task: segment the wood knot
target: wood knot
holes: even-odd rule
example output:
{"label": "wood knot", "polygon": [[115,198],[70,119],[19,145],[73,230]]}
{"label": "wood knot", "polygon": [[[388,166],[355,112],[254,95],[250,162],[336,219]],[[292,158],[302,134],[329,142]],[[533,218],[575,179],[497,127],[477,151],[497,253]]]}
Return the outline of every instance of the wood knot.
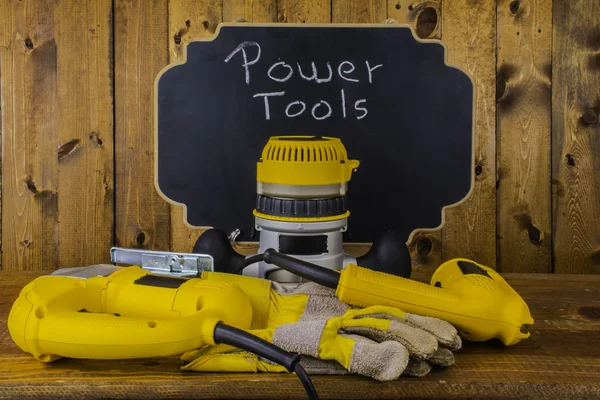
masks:
{"label": "wood knot", "polygon": [[529,213],[528,208],[529,207],[525,206],[521,209],[526,211],[520,212],[513,216],[520,229],[526,230],[528,235],[529,239],[533,244],[538,245],[542,243],[544,239],[544,233],[537,227],[533,223],[531,215]]}
{"label": "wood knot", "polygon": [[210,25],[209,21],[205,20],[202,23],[203,26],[205,30],[209,29]]}
{"label": "wood knot", "polygon": [[585,124],[590,125],[597,124],[598,122],[598,116],[597,112],[593,109],[589,109],[584,112],[582,116],[582,120]]}
{"label": "wood knot", "polygon": [[93,131],[89,134],[89,138],[92,143],[97,146],[102,146],[103,142],[101,138],[100,139],[99,134],[97,131]]}
{"label": "wood knot", "polygon": [[436,9],[432,7],[426,7],[418,14],[416,26],[416,32],[418,37],[423,38],[430,38],[435,30],[437,26],[438,22],[438,14]]}
{"label": "wood knot", "polygon": [[570,166],[576,166],[574,158],[572,154],[566,154],[567,164]]}
{"label": "wood knot", "polygon": [[66,143],[58,146],[58,160],[60,161],[71,154],[72,154],[76,151],[79,146],[80,142],[80,139],[72,139]]}
{"label": "wood knot", "polygon": [[25,184],[27,188],[31,193],[35,195],[39,192],[31,176],[27,176],[25,180]]}
{"label": "wood knot", "polygon": [[579,314],[587,318],[588,319],[600,319],[600,307],[590,306],[584,306],[579,309]]}
{"label": "wood knot", "polygon": [[141,230],[135,235],[134,240],[134,242],[136,246],[136,247],[140,248],[144,246],[147,242],[148,235],[147,234],[147,233],[142,230]]}
{"label": "wood knot", "polygon": [[178,33],[174,35],[174,40],[175,44],[179,45],[180,43],[181,45],[181,35]]}
{"label": "wood knot", "polygon": [[510,12],[512,15],[516,15],[520,7],[520,3],[518,0],[514,0],[516,1],[512,1],[509,5],[509,8]]}
{"label": "wood knot", "polygon": [[25,47],[30,50],[33,49],[34,46],[32,41],[31,38],[27,37],[25,40]]}
{"label": "wood knot", "polygon": [[28,248],[30,247],[31,243],[32,242],[27,239],[26,239],[19,243],[23,246],[23,247]]}
{"label": "wood knot", "polygon": [[475,174],[476,176],[480,176],[483,172],[483,166],[481,164],[477,164],[475,168]]}
{"label": "wood knot", "polygon": [[431,239],[427,237],[421,237],[417,242],[416,247],[417,253],[422,260],[424,260],[428,258],[431,254],[433,249],[433,243]]}

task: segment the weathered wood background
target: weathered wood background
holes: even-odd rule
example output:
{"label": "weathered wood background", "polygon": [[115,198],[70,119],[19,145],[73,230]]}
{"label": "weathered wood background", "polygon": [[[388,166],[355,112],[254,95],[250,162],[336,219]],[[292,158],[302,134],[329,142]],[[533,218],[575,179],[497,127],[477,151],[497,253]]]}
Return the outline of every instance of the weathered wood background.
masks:
{"label": "weathered wood background", "polygon": [[460,206],[447,210],[445,227],[438,232],[417,233],[410,245],[416,271],[428,274],[442,261],[457,256],[468,257],[506,272],[600,273],[600,29],[600,2],[596,0],[443,0],[421,1],[399,0],[97,0],[0,0],[0,69],[2,157],[2,268],[6,270],[48,270],[108,261],[111,245],[189,251],[201,231],[185,228],[182,210],[168,204],[155,192],[153,177],[153,83],[158,70],[182,57],[183,45],[194,37],[210,37],[220,22],[337,23],[384,23],[389,19],[412,25],[420,38],[440,38],[448,48],[448,62],[469,71],[476,85],[475,178],[473,196]]}

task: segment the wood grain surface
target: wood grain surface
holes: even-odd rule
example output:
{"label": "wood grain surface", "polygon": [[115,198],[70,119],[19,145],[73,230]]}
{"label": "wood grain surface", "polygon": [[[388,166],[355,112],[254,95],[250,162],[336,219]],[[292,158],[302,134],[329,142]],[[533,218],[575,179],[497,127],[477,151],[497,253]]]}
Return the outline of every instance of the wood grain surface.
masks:
{"label": "wood grain surface", "polygon": [[551,120],[552,0],[517,1],[501,0],[497,7],[498,34],[497,75],[497,157],[499,168],[497,175],[498,227],[498,253],[497,266],[499,270],[509,272],[551,272],[552,235],[551,230],[551,171],[550,166],[551,150]]}
{"label": "wood grain surface", "polygon": [[491,0],[474,1],[468,0],[442,1],[442,38],[447,47],[447,59],[449,64],[457,66],[470,75],[475,88],[474,155],[473,172],[474,176],[472,193],[464,203],[446,210],[446,222],[442,230],[442,261],[457,257],[466,257],[493,268],[496,266],[496,170],[495,101],[496,65],[495,61],[496,45],[496,2]]}
{"label": "wood grain surface", "polygon": [[91,0],[86,2],[54,2],[55,34],[57,53],[57,130],[59,147],[77,141],[76,149],[67,156],[58,159],[58,179],[57,183],[59,232],[58,239],[59,266],[64,267],[73,267],[111,261],[107,250],[114,242],[114,137],[113,88],[114,84],[112,4],[105,0]]}
{"label": "wood grain surface", "polygon": [[167,0],[150,2],[142,0],[115,2],[115,85],[120,89],[115,91],[115,168],[116,196],[115,245],[122,247],[168,250],[170,246],[170,212],[169,203],[161,197],[155,187],[154,170],[154,82],[159,71],[168,64],[167,31],[168,27]]}
{"label": "wood grain surface", "polygon": [[2,142],[3,146],[2,173],[2,268],[8,270],[26,270],[58,267],[58,252],[58,160],[56,149],[58,144],[57,129],[57,55],[53,9],[50,3],[38,2],[34,13],[24,4],[2,0],[0,4],[1,68]]}
{"label": "wood grain surface", "polygon": [[579,0],[571,2],[553,1],[553,44],[552,133],[552,165],[553,225],[555,273],[600,273],[600,125],[599,120],[600,111],[600,26],[598,17],[600,13],[600,2],[593,0]]}
{"label": "wood grain surface", "polygon": [[[600,396],[600,276],[581,275],[505,274],[507,281],[527,302],[535,321],[531,337],[507,348],[495,341],[480,343],[465,343],[464,348],[456,353],[456,365],[446,369],[436,369],[424,378],[402,377],[394,382],[378,382],[358,376],[312,376],[320,397],[324,399],[443,398],[467,399],[476,398],[563,399],[567,398],[594,399]],[[177,357],[115,361],[61,359],[49,364],[37,362],[13,343],[6,329],[7,315],[21,288],[41,272],[0,272],[0,399],[43,399],[125,399],[191,398],[306,399],[302,386],[294,375],[258,373],[254,374],[202,373],[180,371],[181,362]]]}
{"label": "wood grain surface", "polygon": [[277,0],[232,0],[223,2],[223,22],[262,22],[266,23],[273,22],[278,22],[277,17]]}
{"label": "wood grain surface", "polygon": [[386,0],[332,0],[331,5],[332,3],[332,23],[383,23],[387,16],[387,7]]}
{"label": "wood grain surface", "polygon": [[2,34],[2,59],[3,149],[6,153],[3,162],[3,269],[52,269],[109,261],[108,249],[113,242],[114,211],[113,150],[112,7],[110,2],[98,0],[83,3],[67,2],[31,1],[3,1],[0,7]]}
{"label": "wood grain surface", "polygon": [[304,0],[300,1],[296,0],[277,0],[278,14],[278,22],[297,23],[327,23],[331,22],[332,15],[331,12],[331,0]]}

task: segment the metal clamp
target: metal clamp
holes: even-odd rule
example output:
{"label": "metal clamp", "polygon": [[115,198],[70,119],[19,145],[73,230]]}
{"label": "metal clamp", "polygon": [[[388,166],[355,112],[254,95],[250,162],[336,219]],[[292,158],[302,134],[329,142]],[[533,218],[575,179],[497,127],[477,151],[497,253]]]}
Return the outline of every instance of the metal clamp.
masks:
{"label": "metal clamp", "polygon": [[137,265],[144,269],[156,274],[181,277],[192,277],[199,276],[204,271],[213,271],[214,265],[213,257],[207,254],[183,253],[176,253],[172,252],[121,248],[114,246],[111,250],[111,261],[115,263],[131,265]]}

